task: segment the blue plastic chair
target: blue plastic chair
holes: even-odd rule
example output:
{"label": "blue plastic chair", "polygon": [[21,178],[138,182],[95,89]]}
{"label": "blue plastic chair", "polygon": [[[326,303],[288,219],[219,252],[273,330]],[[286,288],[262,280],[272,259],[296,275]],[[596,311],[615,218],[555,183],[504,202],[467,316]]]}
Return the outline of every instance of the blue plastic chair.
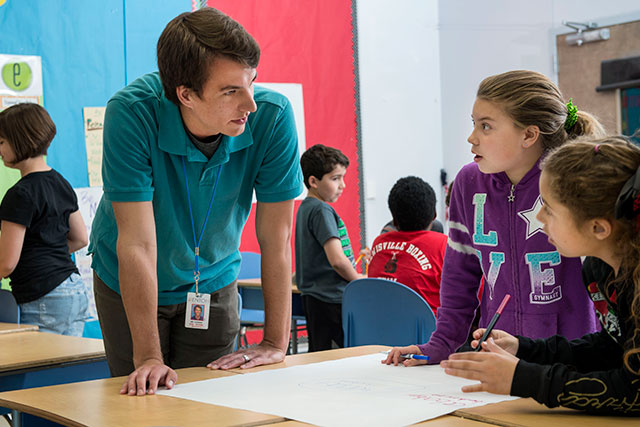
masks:
{"label": "blue plastic chair", "polygon": [[[264,299],[261,289],[239,288],[239,294],[242,301],[242,308],[240,314],[240,321],[241,327],[238,341],[240,345],[248,346],[248,342],[246,338],[246,328],[250,326],[263,325],[265,320],[264,305]],[[253,252],[241,252],[242,260],[238,279],[261,278],[261,254]]]}
{"label": "blue plastic chair", "polygon": [[[247,326],[262,327],[265,321],[264,300],[262,290],[258,288],[239,288],[239,294],[242,301],[240,316],[241,327],[238,339],[238,346],[249,346],[246,337]],[[241,252],[242,261],[238,279],[261,278],[261,254],[252,252]],[[290,348],[290,352],[294,354],[297,353],[298,345],[298,333],[304,330],[306,324],[304,314],[299,299],[299,295],[293,295],[292,328],[291,327],[292,338]]]}
{"label": "blue plastic chair", "polygon": [[[241,323],[251,324],[256,323],[264,323],[264,299],[261,289],[257,288],[240,288],[239,291],[243,301],[241,316]],[[241,252],[242,261],[238,279],[261,278],[261,254],[252,252]]]}
{"label": "blue plastic chair", "polygon": [[0,322],[7,323],[12,323],[19,324],[19,307],[13,295],[10,291],[4,289],[0,289]]}
{"label": "blue plastic chair", "polygon": [[403,346],[426,343],[435,329],[436,320],[432,310],[421,296],[405,285],[385,279],[375,278],[362,278],[348,284],[343,295],[342,310],[344,337],[344,347],[350,347],[364,345],[374,345]]}
{"label": "blue plastic chair", "polygon": [[[240,318],[242,324],[246,325],[260,324],[264,324],[264,299],[261,289],[257,288],[240,288],[239,292],[243,302]],[[261,278],[261,254],[252,252],[241,252],[242,261],[238,279]]]}
{"label": "blue plastic chair", "polygon": [[291,333],[291,340],[289,350],[291,354],[298,354],[298,334],[302,332],[306,331],[306,317],[302,303],[301,294],[295,292],[292,296],[292,310]]}
{"label": "blue plastic chair", "polygon": [[98,319],[91,319],[86,321],[84,327],[82,337],[88,338],[101,339],[103,338],[99,321]]}

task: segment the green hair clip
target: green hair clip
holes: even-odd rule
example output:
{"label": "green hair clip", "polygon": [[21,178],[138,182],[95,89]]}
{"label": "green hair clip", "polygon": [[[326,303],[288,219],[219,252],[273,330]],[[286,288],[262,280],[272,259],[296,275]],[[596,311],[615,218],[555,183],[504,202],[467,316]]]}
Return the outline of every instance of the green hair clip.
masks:
{"label": "green hair clip", "polygon": [[569,102],[566,104],[568,112],[564,127],[567,132],[571,130],[576,123],[577,121],[577,114],[578,110],[576,106],[572,103],[572,98],[570,98]]}

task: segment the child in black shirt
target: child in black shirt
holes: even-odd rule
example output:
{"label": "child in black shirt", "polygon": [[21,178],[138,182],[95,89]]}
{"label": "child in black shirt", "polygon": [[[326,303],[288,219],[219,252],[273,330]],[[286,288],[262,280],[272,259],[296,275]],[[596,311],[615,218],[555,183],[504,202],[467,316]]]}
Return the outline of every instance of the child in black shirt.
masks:
{"label": "child in black shirt", "polygon": [[55,126],[45,109],[38,104],[16,104],[0,113],[0,155],[6,166],[20,171],[21,179],[8,190],[0,206],[0,276],[11,278],[12,292],[20,307],[20,322],[38,325],[42,331],[81,336],[88,311],[88,299],[86,289],[70,254],[87,245],[88,241],[86,228],[79,210],[75,193],[70,185],[59,173],[47,166],[44,157],[56,131]]}

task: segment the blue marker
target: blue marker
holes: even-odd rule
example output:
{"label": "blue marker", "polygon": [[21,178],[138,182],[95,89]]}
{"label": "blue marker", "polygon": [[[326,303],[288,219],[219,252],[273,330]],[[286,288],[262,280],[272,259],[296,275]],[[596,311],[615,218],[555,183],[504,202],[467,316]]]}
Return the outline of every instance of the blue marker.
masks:
{"label": "blue marker", "polygon": [[409,354],[404,354],[406,355],[401,355],[402,358],[411,359],[422,360],[429,361],[430,359],[430,357],[425,355]]}

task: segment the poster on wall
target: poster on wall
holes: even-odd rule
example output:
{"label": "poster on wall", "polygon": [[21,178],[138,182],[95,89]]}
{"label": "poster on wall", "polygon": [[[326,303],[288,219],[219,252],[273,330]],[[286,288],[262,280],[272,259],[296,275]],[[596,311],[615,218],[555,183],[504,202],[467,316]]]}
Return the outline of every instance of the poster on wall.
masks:
{"label": "poster on wall", "polygon": [[43,105],[43,88],[42,79],[41,56],[12,55],[0,54],[0,111],[19,103],[31,102]]}
{"label": "poster on wall", "polygon": [[[276,83],[258,82],[255,84],[278,92],[288,98],[293,110],[297,133],[298,139],[298,143],[299,157],[306,149],[306,140],[304,108],[303,91],[302,84],[296,83]],[[299,200],[304,200],[308,194],[305,186],[304,192],[295,199]],[[253,199],[253,203],[257,202],[254,191]]]}
{"label": "poster on wall", "polygon": [[[91,234],[92,223],[96,213],[103,192],[101,186],[97,187],[93,187],[75,188],[80,212],[86,226],[88,235]],[[86,287],[89,298],[89,312],[90,318],[97,318],[93,289],[93,276],[91,266],[91,257],[88,253],[88,248],[84,247],[75,253],[75,261]]]}
{"label": "poster on wall", "polygon": [[106,107],[83,107],[84,125],[84,131],[86,147],[89,183],[90,187],[98,186],[102,186],[101,166],[102,162],[103,125]]}
{"label": "poster on wall", "polygon": [[291,104],[294,114],[295,121],[298,139],[298,146],[300,156],[306,149],[306,145],[304,111],[303,88],[301,83],[276,83],[256,82],[256,85],[264,87],[275,91],[287,97]]}

